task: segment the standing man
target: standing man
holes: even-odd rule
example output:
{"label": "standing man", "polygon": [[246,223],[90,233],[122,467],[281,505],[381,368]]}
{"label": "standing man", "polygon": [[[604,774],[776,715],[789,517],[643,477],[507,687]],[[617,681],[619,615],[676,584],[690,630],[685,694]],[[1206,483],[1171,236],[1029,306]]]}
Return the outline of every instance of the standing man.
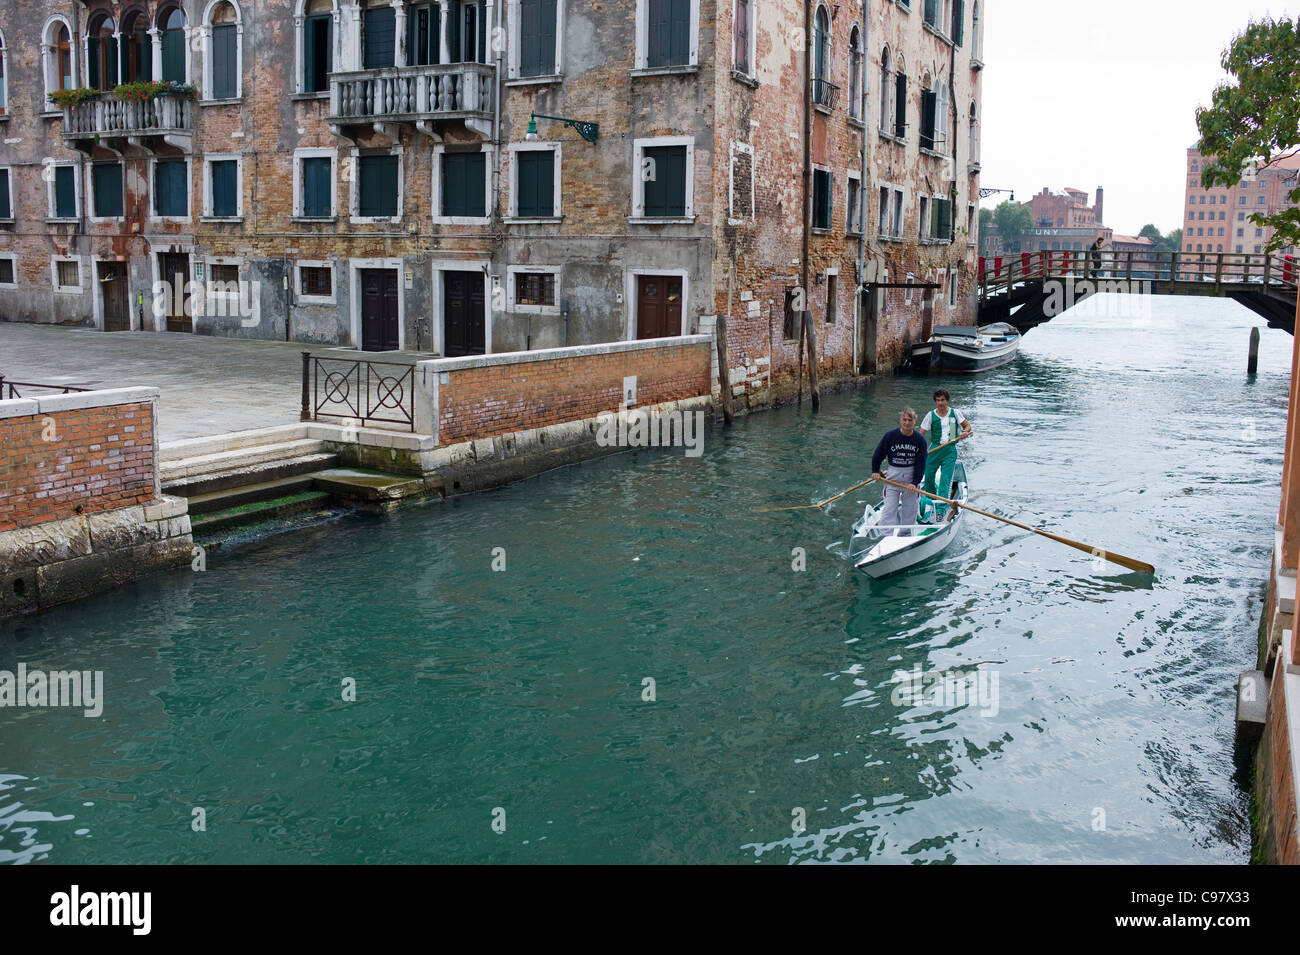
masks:
{"label": "standing man", "polygon": [[884,510],[877,527],[895,527],[896,536],[900,526],[909,528],[902,532],[903,536],[910,536],[910,527],[916,523],[919,501],[917,486],[925,474],[927,451],[926,441],[915,431],[916,413],[911,407],[905,407],[900,413],[900,427],[886,433],[879,442],[872,459],[872,479],[881,479],[881,464],[886,457],[890,466],[884,476],[892,481],[908,484],[905,491],[887,484],[884,493]]}
{"label": "standing man", "polygon": [[[939,388],[934,391],[935,408],[924,417],[919,426],[919,430],[926,439],[930,448],[941,446],[959,437],[967,437],[973,433],[972,425],[963,414],[950,406],[950,397],[947,389]],[[942,450],[927,455],[923,490],[929,493],[937,493],[945,497],[950,496],[952,478],[957,460],[957,446],[954,444]]]}

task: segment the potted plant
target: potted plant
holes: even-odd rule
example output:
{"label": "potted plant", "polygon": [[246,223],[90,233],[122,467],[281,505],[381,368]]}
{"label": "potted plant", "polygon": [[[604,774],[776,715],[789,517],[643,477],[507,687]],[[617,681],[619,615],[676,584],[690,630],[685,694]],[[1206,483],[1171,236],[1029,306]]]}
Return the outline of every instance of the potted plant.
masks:
{"label": "potted plant", "polygon": [[84,88],[60,89],[49,94],[50,98],[55,105],[63,109],[75,107],[98,96],[101,91],[94,89]]}

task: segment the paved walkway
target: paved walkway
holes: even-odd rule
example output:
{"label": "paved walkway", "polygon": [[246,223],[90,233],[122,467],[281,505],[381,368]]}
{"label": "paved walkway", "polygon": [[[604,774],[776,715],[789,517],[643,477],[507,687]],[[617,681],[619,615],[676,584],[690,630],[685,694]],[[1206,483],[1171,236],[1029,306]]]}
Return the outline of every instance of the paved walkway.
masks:
{"label": "paved walkway", "polygon": [[146,386],[160,389],[158,408],[159,440],[164,442],[295,423],[299,420],[301,393],[301,353],[304,349],[323,356],[413,363],[433,355],[409,352],[367,353],[325,346],[201,336],[186,333],[132,332],[105,333],[92,329],[0,322],[0,374],[10,380],[94,388]]}

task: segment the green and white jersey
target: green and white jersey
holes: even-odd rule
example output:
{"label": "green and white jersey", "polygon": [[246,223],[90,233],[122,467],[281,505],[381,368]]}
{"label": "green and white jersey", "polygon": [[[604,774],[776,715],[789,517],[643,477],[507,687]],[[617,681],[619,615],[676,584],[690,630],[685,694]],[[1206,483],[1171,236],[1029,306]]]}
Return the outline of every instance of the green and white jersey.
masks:
{"label": "green and white jersey", "polygon": [[949,414],[941,419],[933,409],[923,417],[918,428],[925,436],[931,448],[944,444],[958,437],[960,427],[966,422],[965,416],[954,408],[950,407]]}

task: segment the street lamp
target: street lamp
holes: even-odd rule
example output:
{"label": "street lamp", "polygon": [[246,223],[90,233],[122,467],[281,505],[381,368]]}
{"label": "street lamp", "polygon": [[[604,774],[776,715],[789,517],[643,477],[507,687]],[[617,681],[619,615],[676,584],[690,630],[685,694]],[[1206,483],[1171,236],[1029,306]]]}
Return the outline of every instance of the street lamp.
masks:
{"label": "street lamp", "polygon": [[576,130],[581,137],[588,142],[593,144],[597,141],[599,133],[599,124],[592,122],[532,113],[525,138],[529,142],[536,142],[539,138],[536,120],[541,119],[559,122]]}
{"label": "street lamp", "polygon": [[1014,190],[987,188],[980,188],[979,193],[979,198],[984,199],[996,194],[1005,192],[1010,193],[1010,201],[1014,201]]}

